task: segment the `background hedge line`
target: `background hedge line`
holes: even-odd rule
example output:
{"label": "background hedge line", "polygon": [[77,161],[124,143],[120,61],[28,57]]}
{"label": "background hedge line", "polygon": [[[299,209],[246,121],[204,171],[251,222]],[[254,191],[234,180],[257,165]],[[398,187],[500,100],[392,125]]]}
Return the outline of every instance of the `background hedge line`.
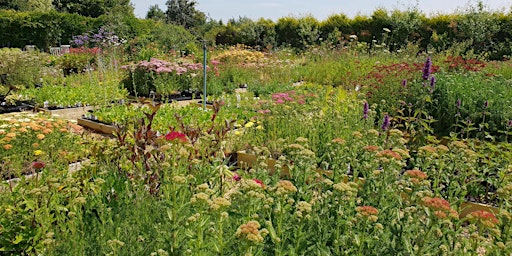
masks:
{"label": "background hedge line", "polygon": [[[77,35],[96,30],[100,27],[107,27],[121,37],[127,39],[155,37],[154,29],[164,30],[168,37],[199,43],[199,39],[206,39],[213,45],[230,45],[243,44],[254,47],[263,48],[290,47],[301,50],[321,44],[329,44],[336,46],[356,41],[369,49],[379,47],[393,51],[399,50],[411,43],[419,45],[421,49],[439,51],[456,48],[455,54],[484,54],[487,59],[499,59],[508,58],[512,53],[512,13],[507,14],[487,11],[478,6],[453,14],[444,14],[428,17],[418,10],[400,11],[375,10],[372,15],[349,18],[343,14],[333,15],[321,22],[311,16],[294,17],[290,16],[281,18],[276,21],[261,19],[256,21],[246,18],[233,19],[224,24],[220,21],[211,20],[197,28],[190,28],[188,33],[171,24],[151,19],[139,19],[132,15],[103,15],[96,18],[54,11],[48,12],[19,12],[7,10],[0,10],[0,47],[23,47],[30,44],[42,49],[69,43],[73,35]],[[172,48],[163,41],[163,48]],[[165,30],[162,26],[168,26]]]}

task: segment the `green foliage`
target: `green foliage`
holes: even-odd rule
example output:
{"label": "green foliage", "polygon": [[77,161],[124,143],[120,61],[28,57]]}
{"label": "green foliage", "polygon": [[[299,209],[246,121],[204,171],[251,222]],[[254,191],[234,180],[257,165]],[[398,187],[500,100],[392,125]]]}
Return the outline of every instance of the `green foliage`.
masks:
{"label": "green foliage", "polygon": [[69,13],[75,13],[83,16],[95,18],[99,17],[106,14],[111,14],[121,12],[125,15],[133,15],[133,9],[130,4],[130,0],[112,0],[108,1],[100,0],[53,0],[53,4],[58,12]]}
{"label": "green foliage", "polygon": [[392,11],[390,18],[390,27],[391,33],[389,42],[387,42],[389,45],[389,49],[393,50],[397,50],[406,47],[408,43],[413,42],[417,42],[420,38],[419,32],[422,20],[422,14],[417,10],[410,10],[408,11]]}
{"label": "green foliage", "polygon": [[167,22],[182,26],[188,29],[197,28],[205,24],[206,20],[206,15],[202,12],[196,9],[197,1],[193,0],[168,0],[166,3],[167,9],[166,13],[166,18]]}
{"label": "green foliage", "polygon": [[[512,119],[512,104],[510,100],[512,96],[510,91],[511,81],[502,77],[484,76],[486,74],[470,72],[468,73],[456,73],[446,74],[444,73],[436,75],[437,81],[434,97],[437,103],[433,108],[429,110],[438,121],[434,126],[437,134],[446,135],[453,133],[457,136],[465,138],[469,136],[489,139],[493,138],[503,140],[505,139],[504,134],[498,131],[504,131],[508,129],[508,121]],[[474,128],[476,129],[468,133],[468,128]],[[460,101],[460,106],[457,105],[457,101]]]}
{"label": "green foliage", "polygon": [[92,68],[95,63],[96,57],[94,54],[83,52],[85,53],[72,53],[63,55],[58,58],[57,63],[64,73],[64,75],[69,75],[75,73],[81,73],[87,70]]}
{"label": "green foliage", "polygon": [[42,76],[41,72],[48,59],[48,56],[37,51],[26,52],[15,48],[2,48],[0,51],[0,75],[1,73],[0,85],[4,86],[1,91],[0,96],[2,94],[11,87],[15,88],[32,87]]}
{"label": "green foliage", "polygon": [[148,10],[147,14],[146,15],[146,19],[151,19],[157,21],[165,21],[166,16],[165,15],[164,11],[161,9],[160,9],[158,5],[151,5]]}

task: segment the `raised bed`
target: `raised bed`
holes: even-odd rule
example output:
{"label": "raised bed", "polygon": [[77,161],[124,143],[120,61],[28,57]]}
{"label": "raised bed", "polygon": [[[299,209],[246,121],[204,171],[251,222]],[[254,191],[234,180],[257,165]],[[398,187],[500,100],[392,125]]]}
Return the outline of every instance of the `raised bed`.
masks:
{"label": "raised bed", "polygon": [[86,106],[82,107],[62,108],[43,108],[35,107],[33,108],[34,112],[42,112],[46,114],[53,115],[57,115],[66,119],[77,119],[84,115],[87,111],[93,110],[94,106]]}
{"label": "raised bed", "polygon": [[96,121],[83,118],[78,118],[77,121],[78,125],[80,125],[84,127],[95,131],[98,132],[106,134],[112,134],[117,130],[114,126],[101,123]]}

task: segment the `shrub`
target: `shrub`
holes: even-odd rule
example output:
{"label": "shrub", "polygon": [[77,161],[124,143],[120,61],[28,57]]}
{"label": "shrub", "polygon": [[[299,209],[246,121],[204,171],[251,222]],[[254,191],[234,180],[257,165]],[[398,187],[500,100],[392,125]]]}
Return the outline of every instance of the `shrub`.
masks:
{"label": "shrub", "polygon": [[138,64],[123,66],[122,68],[128,70],[128,76],[121,82],[131,95],[140,96],[149,96],[151,91],[162,96],[174,94],[178,92],[182,92],[191,89],[196,89],[199,87],[194,85],[195,77],[199,77],[198,75],[203,65],[199,63],[185,63],[169,62],[159,59],[153,58],[149,61],[142,60]]}
{"label": "shrub", "polygon": [[10,88],[31,86],[40,79],[40,72],[46,59],[45,55],[38,52],[25,52],[18,49],[4,48],[0,50],[0,84]]}

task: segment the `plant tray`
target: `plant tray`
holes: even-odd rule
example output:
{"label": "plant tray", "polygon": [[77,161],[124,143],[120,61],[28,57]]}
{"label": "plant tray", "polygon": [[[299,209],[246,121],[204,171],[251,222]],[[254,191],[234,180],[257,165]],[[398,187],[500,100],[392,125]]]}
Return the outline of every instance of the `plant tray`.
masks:
{"label": "plant tray", "polygon": [[84,127],[101,133],[108,134],[113,134],[116,130],[116,128],[114,126],[101,123],[100,123],[96,121],[82,118],[78,118],[80,119],[77,119],[78,125],[80,125]]}
{"label": "plant tray", "polygon": [[0,114],[16,112],[20,112],[30,110],[33,108],[31,105],[23,103],[19,104],[15,105],[17,106],[10,106],[0,105]]}

